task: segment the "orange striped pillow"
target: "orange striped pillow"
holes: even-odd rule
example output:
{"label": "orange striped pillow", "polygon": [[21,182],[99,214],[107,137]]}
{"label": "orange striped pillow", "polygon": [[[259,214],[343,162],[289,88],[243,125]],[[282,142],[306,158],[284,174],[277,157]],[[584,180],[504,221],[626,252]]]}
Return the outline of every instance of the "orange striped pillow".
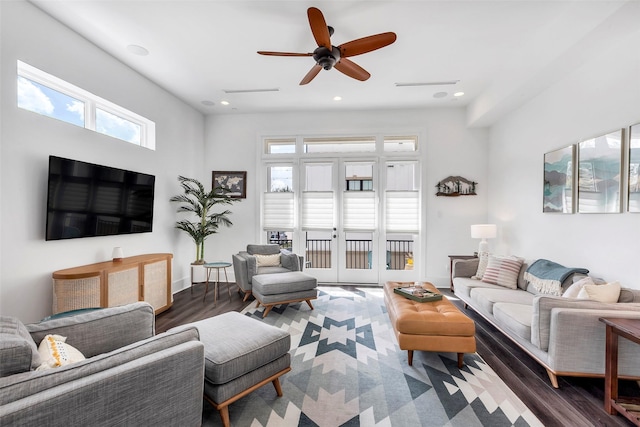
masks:
{"label": "orange striped pillow", "polygon": [[523,263],[523,259],[511,256],[498,256],[490,255],[487,267],[481,280],[484,282],[493,284],[513,289],[517,289],[517,282],[519,273]]}

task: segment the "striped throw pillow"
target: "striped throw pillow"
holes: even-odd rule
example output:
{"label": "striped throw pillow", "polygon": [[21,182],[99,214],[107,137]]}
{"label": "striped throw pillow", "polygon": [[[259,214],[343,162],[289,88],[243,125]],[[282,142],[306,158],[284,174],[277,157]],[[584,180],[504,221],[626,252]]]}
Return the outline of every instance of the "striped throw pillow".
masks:
{"label": "striped throw pillow", "polygon": [[517,289],[517,283],[519,272],[523,264],[523,260],[517,257],[509,256],[498,256],[490,255],[487,267],[482,278],[483,282],[489,283],[513,289]]}

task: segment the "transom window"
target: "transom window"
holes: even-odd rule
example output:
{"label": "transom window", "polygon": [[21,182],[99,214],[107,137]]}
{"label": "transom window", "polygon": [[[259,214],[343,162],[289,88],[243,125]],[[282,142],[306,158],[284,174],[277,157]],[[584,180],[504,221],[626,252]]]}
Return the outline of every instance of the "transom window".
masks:
{"label": "transom window", "polygon": [[150,149],[155,150],[155,123],[133,112],[60,79],[21,61],[17,61],[17,104],[20,108],[53,118]]}

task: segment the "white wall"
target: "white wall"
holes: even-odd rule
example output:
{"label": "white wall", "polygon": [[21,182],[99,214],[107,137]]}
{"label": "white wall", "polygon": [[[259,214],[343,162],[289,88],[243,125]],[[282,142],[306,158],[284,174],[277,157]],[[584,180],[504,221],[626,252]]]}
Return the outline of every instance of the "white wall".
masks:
{"label": "white wall", "polygon": [[[232,254],[244,249],[246,244],[259,242],[261,236],[255,226],[259,221],[259,190],[256,186],[257,168],[256,151],[262,151],[260,135],[306,135],[334,133],[388,132],[417,131],[423,133],[422,150],[423,169],[422,176],[426,212],[423,225],[426,230],[426,245],[421,262],[423,266],[421,279],[431,281],[439,286],[448,286],[448,254],[472,254],[478,243],[470,238],[469,224],[487,221],[487,157],[488,135],[487,131],[466,129],[465,112],[460,108],[399,110],[323,113],[286,113],[209,116],[206,122],[205,170],[247,170],[248,198],[231,207],[234,226],[229,229],[224,229],[207,240],[207,259],[230,259]],[[450,175],[460,175],[478,182],[478,195],[453,198],[435,196],[436,183]]]}
{"label": "white wall", "polygon": [[[193,243],[174,228],[176,206],[168,202],[169,197],[180,192],[177,180],[179,174],[202,178],[203,165],[204,117],[199,113],[26,2],[1,2],[1,98],[2,118],[0,164],[0,236],[1,240],[0,275],[0,314],[14,315],[26,322],[35,321],[51,313],[52,301],[51,275],[54,270],[109,260],[113,246],[122,246],[126,256],[167,251],[174,254],[174,291],[184,285],[183,279],[189,276],[189,264],[194,258]],[[153,233],[100,237],[45,242],[45,231],[48,155],[56,155],[156,175]],[[18,59],[140,114],[156,122],[156,152],[21,109],[16,108],[16,63]]]}
{"label": "white wall", "polygon": [[640,289],[640,264],[638,260],[640,245],[640,213],[602,214],[577,214],[569,215],[542,213],[543,155],[547,152],[593,137],[640,122],[640,29],[601,56],[591,58],[587,63],[502,120],[492,129],[491,136],[489,178],[489,218],[498,224],[499,251],[529,258],[546,258],[568,266],[588,268],[593,274],[611,281],[618,280],[624,286]]}

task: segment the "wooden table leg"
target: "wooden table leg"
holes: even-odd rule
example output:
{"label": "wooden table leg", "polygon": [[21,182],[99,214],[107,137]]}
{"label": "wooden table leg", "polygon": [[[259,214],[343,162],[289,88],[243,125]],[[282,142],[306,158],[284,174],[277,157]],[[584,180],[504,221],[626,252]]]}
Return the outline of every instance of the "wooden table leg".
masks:
{"label": "wooden table leg", "polygon": [[606,412],[612,415],[618,414],[616,410],[612,405],[612,400],[616,400],[618,396],[618,336],[610,325],[606,325],[606,347],[605,370],[604,408]]}

